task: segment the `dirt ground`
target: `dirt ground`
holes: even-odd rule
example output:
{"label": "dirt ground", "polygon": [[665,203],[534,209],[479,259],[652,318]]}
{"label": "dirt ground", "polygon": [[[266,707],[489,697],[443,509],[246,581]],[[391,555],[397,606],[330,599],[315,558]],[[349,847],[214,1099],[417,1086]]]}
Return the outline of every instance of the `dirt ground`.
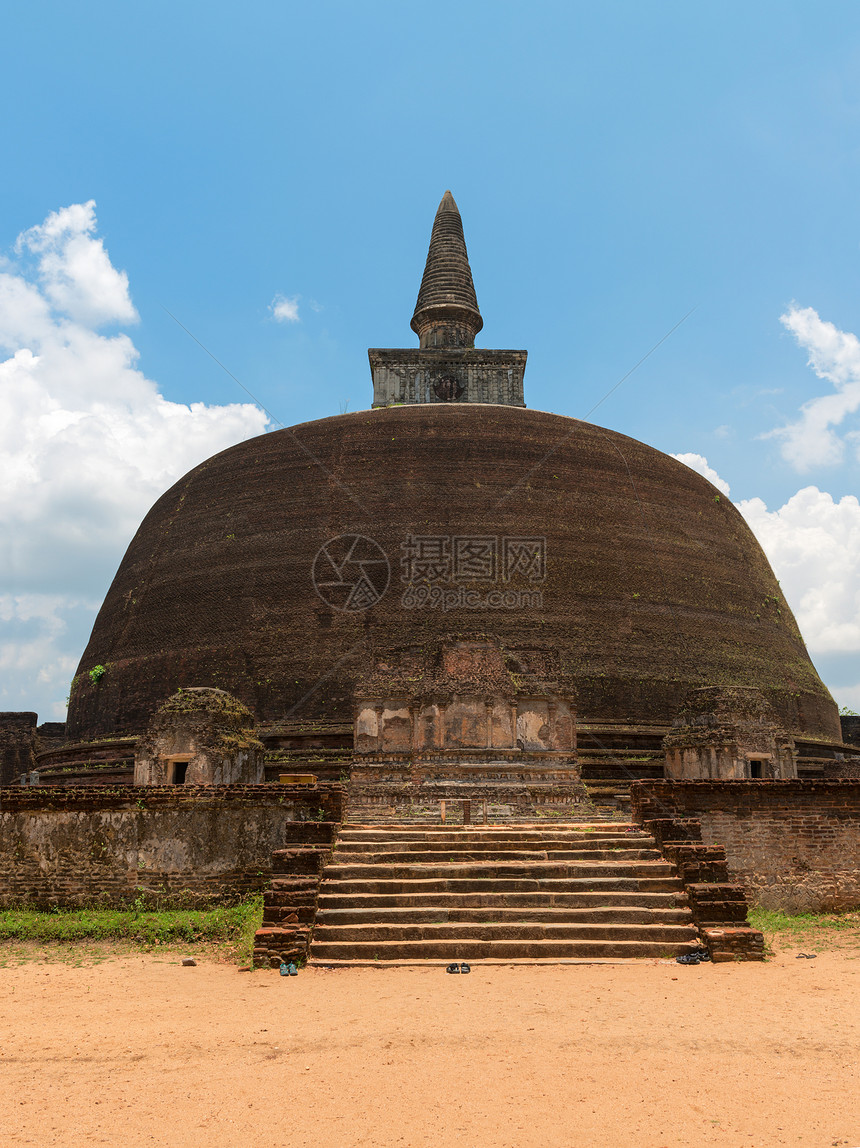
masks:
{"label": "dirt ground", "polygon": [[446,974],[443,968],[308,970],[284,979],[276,971],[238,972],[235,966],[201,956],[197,967],[181,967],[179,953],[131,955],[79,965],[40,960],[0,968],[0,1144],[166,1146],[173,1148],[351,1148],[355,1146],[515,1148],[675,1148],[698,1145],[762,1148],[779,1145],[860,1147],[860,951],[851,947],[800,960],[789,947],[764,964],[685,967],[661,960],[619,965],[479,967],[467,976]]}

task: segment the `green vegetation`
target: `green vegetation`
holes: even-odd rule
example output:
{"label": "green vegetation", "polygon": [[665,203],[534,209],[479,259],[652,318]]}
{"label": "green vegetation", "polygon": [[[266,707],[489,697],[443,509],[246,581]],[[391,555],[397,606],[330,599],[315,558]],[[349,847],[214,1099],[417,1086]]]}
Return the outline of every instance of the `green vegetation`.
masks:
{"label": "green vegetation", "polygon": [[96,685],[106,673],[107,669],[104,665],[98,664],[88,671],[88,675],[91,681]]}
{"label": "green vegetation", "polygon": [[791,914],[778,910],[755,908],[748,913],[750,924],[764,933],[769,947],[790,948],[796,947],[817,950],[828,948],[860,948],[860,911],[837,914],[815,914],[811,913]]}
{"label": "green vegetation", "polygon": [[135,948],[151,949],[156,946],[180,943],[185,946],[203,942],[227,943],[237,958],[250,959],[254,934],[262,919],[262,895],[258,894],[236,904],[205,909],[144,909],[139,902],[127,909],[105,909],[101,908],[40,910],[32,909],[0,909],[0,942],[70,943],[84,941],[124,942]]}

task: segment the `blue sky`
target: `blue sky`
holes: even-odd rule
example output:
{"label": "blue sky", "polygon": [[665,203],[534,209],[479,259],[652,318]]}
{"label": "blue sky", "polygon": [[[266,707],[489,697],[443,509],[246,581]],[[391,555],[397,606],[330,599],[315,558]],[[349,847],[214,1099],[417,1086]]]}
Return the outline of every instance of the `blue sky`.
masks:
{"label": "blue sky", "polygon": [[5,13],[0,98],[7,111],[0,132],[7,176],[2,182],[0,353],[1,396],[5,386],[5,556],[0,564],[0,709],[37,708],[43,718],[57,718],[97,606],[142,512],[176,477],[214,450],[264,428],[245,394],[166,313],[166,307],[285,425],[370,405],[367,346],[412,346],[411,317],[436,204],[449,186],[461,209],[484,326],[479,345],[529,349],[525,399],[530,406],[581,417],[692,308],[694,313],[594,412],[593,419],[716,472],[765,544],[824,678],[840,702],[860,710],[860,483],[860,343],[860,171],[860,9],[855,3],[698,6],[678,3],[435,3],[156,3],[34,3]]}

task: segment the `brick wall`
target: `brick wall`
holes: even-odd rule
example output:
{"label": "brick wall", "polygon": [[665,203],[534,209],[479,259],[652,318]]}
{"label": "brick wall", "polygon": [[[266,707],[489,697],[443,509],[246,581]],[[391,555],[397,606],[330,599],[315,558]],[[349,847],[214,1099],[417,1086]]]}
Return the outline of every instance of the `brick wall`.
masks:
{"label": "brick wall", "polygon": [[783,909],[790,912],[841,911],[860,908],[860,779],[839,781],[712,781],[690,782],[644,781],[633,784],[631,791],[635,819],[690,817],[699,819],[703,843],[724,846],[730,877],[742,882],[751,901],[765,908]]}
{"label": "brick wall", "polygon": [[860,716],[854,715],[840,715],[840,722],[843,742],[848,745],[860,748]]}
{"label": "brick wall", "polygon": [[0,786],[18,783],[21,775],[34,769],[34,752],[36,745],[37,714],[33,712],[0,712]]}
{"label": "brick wall", "polygon": [[42,787],[0,789],[0,907],[24,904],[74,906],[97,902],[117,906],[144,894],[150,899],[171,899],[177,903],[214,903],[266,888],[272,875],[272,853],[291,847],[330,842],[343,815],[344,795],[339,785],[306,790],[278,785],[218,787],[175,787],[136,789]]}

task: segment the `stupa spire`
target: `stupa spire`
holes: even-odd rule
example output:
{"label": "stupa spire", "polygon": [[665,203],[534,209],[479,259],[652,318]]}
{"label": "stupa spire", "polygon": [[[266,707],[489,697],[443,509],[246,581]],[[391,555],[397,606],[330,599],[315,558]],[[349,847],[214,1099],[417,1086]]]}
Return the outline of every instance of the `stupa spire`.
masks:
{"label": "stupa spire", "polygon": [[373,408],[405,404],[451,403],[484,403],[524,407],[523,378],[527,357],[526,350],[497,350],[474,347],[474,338],[484,325],[478,307],[459,211],[450,191],[445,192],[435,217],[425,269],[411,325],[420,338],[420,348],[403,349],[370,348],[368,352],[374,387]]}
{"label": "stupa spire", "polygon": [[448,347],[473,347],[476,334],[482,329],[483,321],[479,310],[465,243],[460,213],[450,190],[446,190],[435,216],[427,259],[411,326],[419,337],[421,348]]}

